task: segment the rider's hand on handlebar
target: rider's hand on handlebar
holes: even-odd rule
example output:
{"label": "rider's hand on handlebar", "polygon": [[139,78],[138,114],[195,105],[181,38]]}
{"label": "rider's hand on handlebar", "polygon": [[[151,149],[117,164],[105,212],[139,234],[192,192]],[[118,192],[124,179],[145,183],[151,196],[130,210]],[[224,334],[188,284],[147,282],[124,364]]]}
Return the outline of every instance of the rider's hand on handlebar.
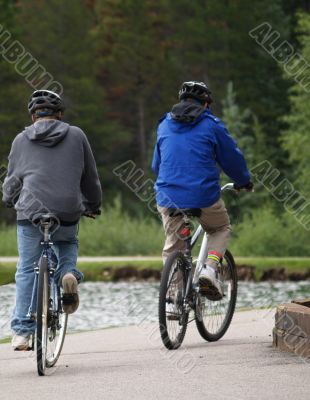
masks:
{"label": "rider's hand on handlebar", "polygon": [[240,187],[235,184],[234,185],[234,189],[238,192],[243,189],[247,191],[248,192],[253,192],[254,190],[254,184],[250,181],[249,183],[245,185]]}
{"label": "rider's hand on handlebar", "polygon": [[89,210],[86,210],[83,214],[83,216],[88,217],[86,218],[96,219],[97,216],[102,214],[100,209],[98,210],[93,211]]}

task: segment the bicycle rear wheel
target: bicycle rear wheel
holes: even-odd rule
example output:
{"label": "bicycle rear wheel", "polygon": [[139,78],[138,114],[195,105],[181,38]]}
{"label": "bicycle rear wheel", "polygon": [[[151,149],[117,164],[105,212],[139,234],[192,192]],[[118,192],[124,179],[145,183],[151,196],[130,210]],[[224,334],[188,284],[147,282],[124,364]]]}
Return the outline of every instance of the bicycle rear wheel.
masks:
{"label": "bicycle rear wheel", "polygon": [[46,367],[49,368],[53,367],[56,363],[61,353],[65,338],[67,327],[68,315],[63,312],[61,304],[61,290],[54,282],[51,287],[52,291],[49,301],[50,311],[50,320],[48,326],[47,344],[46,355]]}
{"label": "bicycle rear wheel", "polygon": [[38,374],[41,376],[45,375],[46,361],[47,334],[48,330],[48,321],[49,299],[48,271],[47,257],[43,256],[40,261],[39,268],[38,288],[37,295],[37,319],[36,342],[37,368]]}
{"label": "bicycle rear wheel", "polygon": [[203,338],[208,341],[216,341],[223,337],[227,330],[231,322],[235,308],[237,296],[237,273],[235,263],[232,254],[227,250],[219,267],[223,278],[224,292],[224,296],[222,300],[218,301],[211,301],[200,294],[197,295],[195,317],[197,329]]}
{"label": "bicycle rear wheel", "polygon": [[188,320],[188,313],[184,307],[184,298],[186,286],[186,261],[183,254],[180,252],[175,252],[169,256],[164,267],[161,279],[159,297],[159,322],[161,338],[166,348],[170,350],[179,348],[182,343],[186,332]]}

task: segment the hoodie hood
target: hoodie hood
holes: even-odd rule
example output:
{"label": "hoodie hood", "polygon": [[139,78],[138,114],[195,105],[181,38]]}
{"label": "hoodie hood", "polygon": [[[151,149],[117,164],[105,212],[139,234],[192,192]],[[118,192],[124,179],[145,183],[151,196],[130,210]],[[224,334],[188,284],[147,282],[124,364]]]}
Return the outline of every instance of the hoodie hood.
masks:
{"label": "hoodie hood", "polygon": [[23,133],[29,140],[36,143],[41,146],[48,147],[54,147],[65,138],[68,132],[69,128],[69,124],[63,122],[58,120],[48,119],[37,120],[32,126],[26,127]]}
{"label": "hoodie hood", "polygon": [[200,102],[184,100],[176,104],[172,107],[171,114],[172,119],[179,122],[186,123],[190,123],[195,122],[196,119],[206,110],[204,106],[199,103]]}

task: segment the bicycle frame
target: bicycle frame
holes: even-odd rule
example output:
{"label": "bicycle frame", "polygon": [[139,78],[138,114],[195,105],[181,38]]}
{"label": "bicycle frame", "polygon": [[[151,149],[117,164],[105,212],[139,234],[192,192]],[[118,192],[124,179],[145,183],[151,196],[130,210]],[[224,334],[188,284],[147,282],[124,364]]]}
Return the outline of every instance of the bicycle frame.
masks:
{"label": "bicycle frame", "polygon": [[[191,238],[189,247],[190,251],[191,251],[201,235],[204,234],[198,257],[196,263],[196,268],[193,277],[191,271],[187,284],[188,288],[186,288],[186,294],[190,293],[190,285],[191,283],[194,290],[198,287],[198,283],[200,272],[206,261],[208,250],[208,235],[200,224]],[[234,190],[234,183],[227,183],[221,188],[221,192],[228,190]]]}
{"label": "bicycle frame", "polygon": [[[56,269],[57,265],[55,266],[50,256],[49,252],[53,243],[51,240],[49,229],[50,229],[51,225],[50,223],[42,223],[43,231],[43,241],[40,243],[43,247],[42,253],[40,258],[47,258],[48,262],[49,281],[49,285],[51,288],[52,299],[54,305],[57,305],[57,310],[59,307],[59,302],[58,298],[59,292],[58,288],[54,280],[54,273]],[[35,263],[34,270],[35,274],[34,285],[33,285],[31,301],[29,309],[27,316],[34,320],[36,319],[37,294],[38,284],[39,268],[40,262]]]}

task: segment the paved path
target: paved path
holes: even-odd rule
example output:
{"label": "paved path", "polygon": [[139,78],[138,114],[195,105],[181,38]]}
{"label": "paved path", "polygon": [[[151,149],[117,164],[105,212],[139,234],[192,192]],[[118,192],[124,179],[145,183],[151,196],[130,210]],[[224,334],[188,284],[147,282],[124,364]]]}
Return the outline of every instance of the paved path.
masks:
{"label": "paved path", "polygon": [[156,324],[143,324],[139,326],[109,329],[98,331],[75,334],[67,336],[63,353],[56,367],[50,370],[50,376],[37,378],[33,353],[17,353],[12,351],[9,344],[0,345],[0,398],[7,400],[35,400],[39,399],[86,400],[108,399],[117,400],[151,400],[155,399],[180,400],[187,399],[250,400],[289,399],[308,400],[310,391],[309,365],[294,355],[279,352],[271,346],[271,335],[274,312],[263,311],[237,312],[229,331],[223,339],[214,343],[206,343],[199,336],[194,325],[190,326],[182,348],[176,351],[165,351],[161,345]]}

